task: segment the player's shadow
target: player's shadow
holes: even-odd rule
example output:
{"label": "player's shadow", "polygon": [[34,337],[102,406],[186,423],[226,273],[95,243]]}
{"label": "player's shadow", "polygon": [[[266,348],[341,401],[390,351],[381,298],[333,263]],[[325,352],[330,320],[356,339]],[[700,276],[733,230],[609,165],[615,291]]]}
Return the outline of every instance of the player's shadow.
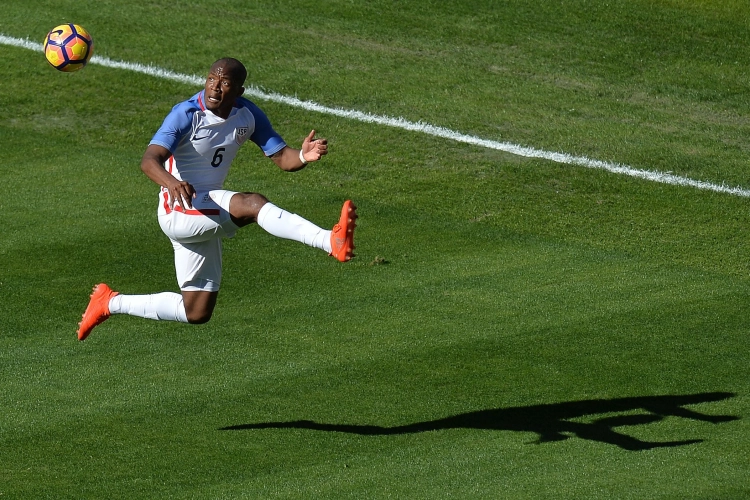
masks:
{"label": "player's shadow", "polygon": [[242,430],[280,428],[292,428],[349,433],[373,436],[394,435],[463,428],[490,430],[503,430],[535,433],[539,436],[536,443],[541,443],[565,440],[573,436],[583,439],[614,445],[626,450],[638,451],[661,447],[673,447],[701,442],[701,439],[659,442],[644,441],[616,431],[617,427],[640,425],[656,422],[670,416],[709,422],[714,424],[736,420],[741,417],[725,415],[709,415],[685,408],[686,405],[720,401],[736,395],[724,392],[713,392],[688,395],[668,395],[603,399],[481,410],[435,420],[391,427],[371,425],[326,424],[307,420],[284,422],[251,423],[224,427],[219,430]]}

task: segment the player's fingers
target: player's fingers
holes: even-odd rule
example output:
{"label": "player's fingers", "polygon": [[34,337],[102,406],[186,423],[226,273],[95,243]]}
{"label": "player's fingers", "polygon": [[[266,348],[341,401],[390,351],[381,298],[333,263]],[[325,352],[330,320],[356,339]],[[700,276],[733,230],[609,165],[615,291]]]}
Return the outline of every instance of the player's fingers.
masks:
{"label": "player's fingers", "polygon": [[174,196],[172,197],[173,205],[175,204],[181,208],[183,210],[184,210],[182,193],[181,194],[180,190],[175,190]]}
{"label": "player's fingers", "polygon": [[180,205],[182,206],[183,210],[188,209],[192,209],[192,197],[187,193],[187,189],[186,191],[181,192],[179,197]]}
{"label": "player's fingers", "polygon": [[168,187],[166,188],[168,196],[166,201],[169,208],[171,209],[173,208],[176,201],[176,191],[174,187]]}
{"label": "player's fingers", "polygon": [[181,185],[174,188],[170,191],[170,202],[173,209],[175,204],[179,206],[183,211],[186,209],[187,204],[185,201],[186,196],[184,194],[184,189]]}
{"label": "player's fingers", "polygon": [[185,191],[186,191],[185,202],[188,208],[193,209],[192,200],[196,198],[197,194],[194,189],[192,185],[188,184],[187,185]]}
{"label": "player's fingers", "polygon": [[173,198],[180,207],[184,210],[188,209],[192,209],[192,200],[196,195],[195,191],[191,184],[184,181],[174,188],[173,193]]}

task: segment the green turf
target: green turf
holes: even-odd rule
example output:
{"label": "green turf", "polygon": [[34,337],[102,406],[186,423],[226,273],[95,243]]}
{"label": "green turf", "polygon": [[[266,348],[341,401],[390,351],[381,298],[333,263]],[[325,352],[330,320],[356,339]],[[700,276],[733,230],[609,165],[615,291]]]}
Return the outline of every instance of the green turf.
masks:
{"label": "green turf", "polygon": [[[312,127],[330,140],[330,156],[295,175],[279,171],[251,145],[239,154],[226,187],[262,192],[277,204],[326,227],[333,224],[343,199],[354,198],[360,212],[356,259],[344,266],[321,253],[250,227],[225,244],[224,284],[212,322],[193,326],[116,316],[80,344],[74,335],[92,285],[104,280],[125,294],[176,290],[170,245],[156,223],[156,188],[139,170],[140,155],[171,106],[195,93],[195,87],[92,64],[77,74],[58,74],[35,51],[0,45],[2,172],[0,260],[0,498],[589,498],[731,499],[750,497],[750,437],[748,199],[662,184],[470,146],[421,134],[257,101],[291,145],[297,146]],[[60,22],[78,22],[94,35],[98,55],[201,76],[216,58],[232,54],[248,64],[251,85],[322,104],[429,123],[476,136],[748,188],[748,31],[750,8],[745,2],[684,0],[441,2],[268,2],[104,0],[92,5],[72,1],[6,0],[0,13],[0,34],[41,42],[46,31]]]}

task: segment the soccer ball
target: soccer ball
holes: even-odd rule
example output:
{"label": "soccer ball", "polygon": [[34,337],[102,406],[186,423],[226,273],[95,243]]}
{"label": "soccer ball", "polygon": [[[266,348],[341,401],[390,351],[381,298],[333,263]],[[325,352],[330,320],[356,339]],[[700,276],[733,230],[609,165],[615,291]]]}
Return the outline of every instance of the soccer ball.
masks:
{"label": "soccer ball", "polygon": [[93,40],[91,36],[83,27],[72,23],[60,25],[51,30],[47,35],[44,44],[44,53],[47,60],[55,69],[64,72],[72,72],[80,70],[86,65],[93,53]]}

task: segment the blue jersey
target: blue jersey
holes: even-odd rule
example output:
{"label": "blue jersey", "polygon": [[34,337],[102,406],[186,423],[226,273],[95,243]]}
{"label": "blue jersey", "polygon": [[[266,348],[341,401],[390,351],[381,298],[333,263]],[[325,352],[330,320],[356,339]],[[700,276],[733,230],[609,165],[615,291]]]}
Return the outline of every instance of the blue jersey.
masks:
{"label": "blue jersey", "polygon": [[221,189],[228,173],[229,168],[241,145],[249,139],[260,147],[266,156],[272,155],[284,148],[286,144],[279,134],[273,129],[266,115],[252,102],[242,97],[237,99],[228,118],[223,119],[206,109],[204,103],[204,90],[187,100],[174,106],[150,142],[168,149],[173,154],[165,164],[165,168],[179,180],[187,181],[198,191]]}

